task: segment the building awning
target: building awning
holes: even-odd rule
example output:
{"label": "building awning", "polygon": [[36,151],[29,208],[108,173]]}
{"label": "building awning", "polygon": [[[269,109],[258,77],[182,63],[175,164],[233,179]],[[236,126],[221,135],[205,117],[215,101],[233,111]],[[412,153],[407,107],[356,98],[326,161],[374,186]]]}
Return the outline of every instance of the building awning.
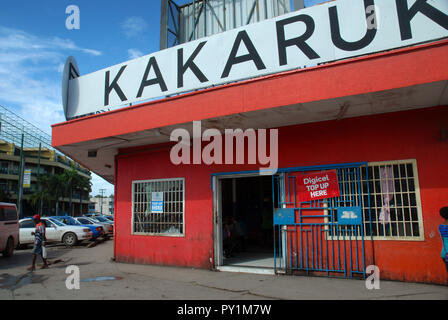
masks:
{"label": "building awning", "polygon": [[271,128],[392,112],[438,106],[448,105],[448,39],[437,42],[334,62],[306,69],[300,69],[216,87],[94,115],[53,125],[52,143],[54,147],[113,184],[114,178],[114,160],[120,149],[169,142],[172,130],[179,128],[191,129],[191,122],[201,120],[203,130],[210,128],[223,129]]}

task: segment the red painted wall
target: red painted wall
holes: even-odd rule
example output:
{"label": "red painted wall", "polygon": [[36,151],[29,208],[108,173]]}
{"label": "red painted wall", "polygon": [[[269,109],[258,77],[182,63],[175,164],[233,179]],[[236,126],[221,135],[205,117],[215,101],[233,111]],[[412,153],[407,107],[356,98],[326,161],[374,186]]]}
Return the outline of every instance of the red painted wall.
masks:
{"label": "red painted wall", "polygon": [[[437,228],[441,221],[439,211],[440,207],[448,205],[448,142],[441,139],[441,129],[448,126],[448,107],[438,107],[411,111],[286,127],[279,129],[279,167],[309,166],[350,162],[416,159],[419,177],[425,237],[425,241],[374,241],[375,263],[380,267],[382,279],[436,283],[446,283],[448,276],[440,257],[441,243]],[[235,165],[208,166],[204,165],[173,166],[169,158],[169,146],[149,147],[121,150],[117,158],[116,179],[115,240],[115,256],[118,261],[204,268],[211,268],[213,264],[213,207],[210,173],[256,170],[259,166]],[[185,222],[186,234],[184,238],[141,236],[131,236],[131,203],[132,181],[141,180],[175,178],[185,177]],[[369,245],[366,249],[368,263],[373,262],[372,249]]]}

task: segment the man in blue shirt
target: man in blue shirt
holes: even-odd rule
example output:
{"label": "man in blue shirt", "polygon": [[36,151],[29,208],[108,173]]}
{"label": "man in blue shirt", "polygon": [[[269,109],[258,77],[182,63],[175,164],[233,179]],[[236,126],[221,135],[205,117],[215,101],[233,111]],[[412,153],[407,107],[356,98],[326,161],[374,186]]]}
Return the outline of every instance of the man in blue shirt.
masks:
{"label": "man in blue shirt", "polygon": [[442,249],[441,256],[445,264],[448,273],[448,207],[444,207],[440,209],[440,213],[441,217],[445,220],[444,223],[439,226],[439,231],[441,235],[442,241]]}

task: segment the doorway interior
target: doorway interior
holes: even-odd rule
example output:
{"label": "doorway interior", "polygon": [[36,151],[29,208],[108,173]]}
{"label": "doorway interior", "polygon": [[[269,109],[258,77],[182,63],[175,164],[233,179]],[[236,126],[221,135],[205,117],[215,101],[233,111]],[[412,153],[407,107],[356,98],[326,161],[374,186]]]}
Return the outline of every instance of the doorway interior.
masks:
{"label": "doorway interior", "polygon": [[273,211],[274,206],[273,191],[273,181],[272,176],[260,176],[256,176],[229,178],[224,178],[220,179],[220,201],[220,226],[221,234],[222,266],[229,266],[254,267],[265,268],[274,268],[274,256]]}

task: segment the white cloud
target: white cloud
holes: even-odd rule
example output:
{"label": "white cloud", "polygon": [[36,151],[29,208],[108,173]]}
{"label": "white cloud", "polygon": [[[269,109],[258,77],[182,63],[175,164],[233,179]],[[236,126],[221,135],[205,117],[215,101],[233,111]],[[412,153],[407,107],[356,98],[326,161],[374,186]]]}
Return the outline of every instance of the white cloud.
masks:
{"label": "white cloud", "polygon": [[125,35],[130,38],[136,37],[140,35],[148,26],[147,22],[142,18],[133,16],[126,19],[121,25],[121,27]]}
{"label": "white cloud", "polygon": [[140,57],[144,55],[140,50],[131,48],[127,50],[128,54],[129,61],[130,60],[135,59]]}
{"label": "white cloud", "polygon": [[64,121],[61,99],[60,85],[44,79],[40,80],[36,80],[32,78],[32,74],[26,71],[20,74],[20,69],[14,67],[15,71],[9,74],[0,73],[0,101],[5,101],[7,109],[9,103],[20,106],[16,112],[20,114],[24,119],[32,123],[48,134],[51,133],[51,124]]}
{"label": "white cloud", "polygon": [[[66,57],[74,51],[91,56],[101,56],[101,51],[80,47],[71,40],[54,37],[44,38],[19,30],[0,26],[0,104],[14,112],[46,133],[51,134],[51,125],[65,121],[61,99],[61,75]],[[93,174],[93,192],[99,192],[99,189],[106,189],[106,195],[113,194],[113,185]]]}
{"label": "white cloud", "polygon": [[71,40],[56,37],[42,38],[20,30],[0,26],[0,102],[7,108],[15,107],[15,112],[47,133],[51,133],[51,124],[64,121],[61,97],[61,90],[60,73],[63,68],[64,62],[70,51],[78,51],[88,55],[97,56],[103,54],[99,51],[80,47]]}
{"label": "white cloud", "polygon": [[95,56],[101,56],[102,54],[102,52],[97,50],[90,49],[80,48],[81,51],[87,54],[89,54]]}
{"label": "white cloud", "polygon": [[24,50],[28,51],[22,53],[27,54],[44,56],[57,53],[57,50],[66,50],[79,51],[90,55],[97,56],[102,55],[102,52],[97,50],[79,47],[71,39],[62,39],[58,37],[45,38],[41,38],[20,30],[0,26],[0,45],[1,51],[8,51],[13,50],[17,53],[17,50]]}
{"label": "white cloud", "polygon": [[63,73],[63,72],[65,65],[64,63],[60,63],[57,68],[58,73]]}

